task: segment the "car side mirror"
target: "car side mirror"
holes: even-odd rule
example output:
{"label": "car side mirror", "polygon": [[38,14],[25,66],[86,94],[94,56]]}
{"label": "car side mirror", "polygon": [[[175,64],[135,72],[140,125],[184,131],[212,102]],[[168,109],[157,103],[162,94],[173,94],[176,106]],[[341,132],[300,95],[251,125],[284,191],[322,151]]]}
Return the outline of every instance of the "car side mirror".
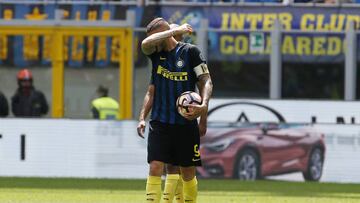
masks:
{"label": "car side mirror", "polygon": [[264,125],[261,125],[261,128],[263,135],[267,135],[268,131],[268,126]]}

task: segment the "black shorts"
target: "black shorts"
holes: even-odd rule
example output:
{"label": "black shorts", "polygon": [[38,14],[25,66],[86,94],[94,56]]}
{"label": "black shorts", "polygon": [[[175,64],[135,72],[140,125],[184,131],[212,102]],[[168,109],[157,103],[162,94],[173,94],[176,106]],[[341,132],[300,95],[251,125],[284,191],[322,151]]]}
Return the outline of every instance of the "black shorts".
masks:
{"label": "black shorts", "polygon": [[195,166],[201,166],[200,151],[199,153],[200,139],[198,125],[197,123],[183,125],[175,124],[168,124],[153,120],[154,121],[150,121],[150,130],[148,140],[148,163],[155,160],[170,164],[184,167]]}

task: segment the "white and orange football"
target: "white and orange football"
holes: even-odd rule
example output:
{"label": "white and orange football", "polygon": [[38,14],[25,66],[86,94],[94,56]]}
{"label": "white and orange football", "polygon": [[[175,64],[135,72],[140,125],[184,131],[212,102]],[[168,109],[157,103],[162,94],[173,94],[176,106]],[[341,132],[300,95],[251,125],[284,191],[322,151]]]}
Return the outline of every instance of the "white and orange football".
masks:
{"label": "white and orange football", "polygon": [[[179,114],[183,116],[184,118],[185,113],[190,113],[192,110],[192,108],[190,108],[186,105],[191,104],[199,104],[199,106],[202,102],[202,99],[200,95],[197,93],[192,91],[188,91],[183,93],[178,97],[178,98],[176,103]],[[200,116],[199,114],[196,118]]]}

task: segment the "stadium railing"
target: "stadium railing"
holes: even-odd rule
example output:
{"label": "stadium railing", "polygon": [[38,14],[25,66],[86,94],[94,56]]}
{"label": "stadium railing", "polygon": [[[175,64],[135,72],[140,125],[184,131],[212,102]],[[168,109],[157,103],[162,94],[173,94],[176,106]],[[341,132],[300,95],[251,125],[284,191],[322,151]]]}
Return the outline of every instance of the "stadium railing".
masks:
{"label": "stadium railing", "polygon": [[[337,33],[346,35],[346,39],[349,46],[346,46],[345,63],[345,78],[344,82],[345,92],[345,100],[355,100],[356,72],[356,49],[357,39],[356,35],[360,33],[354,30],[353,26],[350,26],[351,29],[344,31],[308,31],[312,33]],[[282,61],[280,47],[281,43],[274,43],[270,57],[270,64],[271,69],[270,74],[270,92],[269,97],[274,99],[281,98],[281,87],[282,89],[281,79]],[[198,44],[201,49],[207,56],[207,37],[209,32],[225,32],[234,33],[239,32],[239,30],[226,30],[209,27],[207,22],[204,19],[201,26],[197,31]],[[285,33],[298,33],[302,34],[307,33],[307,31],[293,30],[281,30],[281,27],[275,27],[273,31],[257,30],[241,30],[241,32],[245,32],[249,33],[256,32],[270,33],[274,41],[279,41],[279,38]],[[32,3],[37,4],[40,2],[45,3],[58,3],[69,4],[69,1],[27,1],[21,0],[8,1],[0,0],[0,3],[6,2],[17,3],[26,2],[32,4]],[[92,3],[101,4],[121,4],[125,2],[121,1],[108,1],[104,2],[96,1],[71,1],[71,3],[78,4],[87,4]],[[141,27],[138,27],[133,29],[137,33],[144,33],[145,29]],[[197,4],[186,2],[177,2],[181,5],[197,6]],[[163,1],[158,3],[162,5],[168,5],[172,3],[169,1],[167,2]],[[317,6],[327,7],[330,5],[317,4]],[[203,2],[202,4],[211,6],[209,2]],[[135,6],[137,4],[133,2],[128,2]],[[122,96],[120,98],[128,98],[130,97]],[[123,108],[132,109],[125,106]],[[343,6],[352,6],[350,5],[340,5]],[[135,89],[131,83],[132,89]],[[280,4],[277,6],[285,6]],[[351,5],[355,7],[359,5]],[[266,6],[271,4],[265,4]],[[44,21],[45,25],[46,21]]]}
{"label": "stadium railing", "polygon": [[41,3],[48,4],[75,4],[82,5],[80,4],[101,5],[105,4],[110,5],[135,5],[139,6],[154,5],[185,5],[189,6],[210,5],[218,6],[229,5],[233,6],[234,5],[244,6],[249,5],[257,5],[261,6],[272,5],[286,5],[317,6],[325,6],[336,7],[349,5],[353,6],[360,2],[360,0],[334,0],[330,2],[326,2],[326,0],[0,0],[0,3],[19,4],[37,4]]}
{"label": "stadium railing", "polygon": [[133,92],[131,87],[133,74],[133,45],[133,31],[135,15],[134,11],[128,11],[125,20],[99,21],[77,20],[63,20],[61,10],[57,10],[55,19],[50,20],[32,21],[22,19],[4,20],[0,20],[0,35],[5,36],[22,36],[26,35],[43,36],[50,36],[51,51],[52,73],[52,118],[60,118],[64,117],[64,64],[65,60],[64,53],[64,41],[65,37],[87,36],[100,37],[110,37],[117,38],[120,44],[125,46],[120,46],[119,51],[118,63],[119,71],[119,100],[120,105],[119,114],[121,119],[128,119],[132,118],[132,97]]}

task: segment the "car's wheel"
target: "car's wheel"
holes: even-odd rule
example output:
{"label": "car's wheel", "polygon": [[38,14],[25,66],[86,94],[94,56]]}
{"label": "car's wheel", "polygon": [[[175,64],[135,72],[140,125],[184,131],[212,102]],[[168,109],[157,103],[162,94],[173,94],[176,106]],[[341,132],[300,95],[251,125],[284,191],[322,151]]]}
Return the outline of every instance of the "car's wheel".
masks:
{"label": "car's wheel", "polygon": [[316,148],[314,149],[313,149],[310,155],[307,168],[307,171],[303,173],[303,176],[306,181],[319,181],[322,175],[324,155],[322,150],[320,148]]}
{"label": "car's wheel", "polygon": [[238,156],[237,162],[236,162],[234,175],[237,179],[244,180],[255,180],[260,178],[260,163],[258,155],[252,150],[246,150],[242,151]]}

